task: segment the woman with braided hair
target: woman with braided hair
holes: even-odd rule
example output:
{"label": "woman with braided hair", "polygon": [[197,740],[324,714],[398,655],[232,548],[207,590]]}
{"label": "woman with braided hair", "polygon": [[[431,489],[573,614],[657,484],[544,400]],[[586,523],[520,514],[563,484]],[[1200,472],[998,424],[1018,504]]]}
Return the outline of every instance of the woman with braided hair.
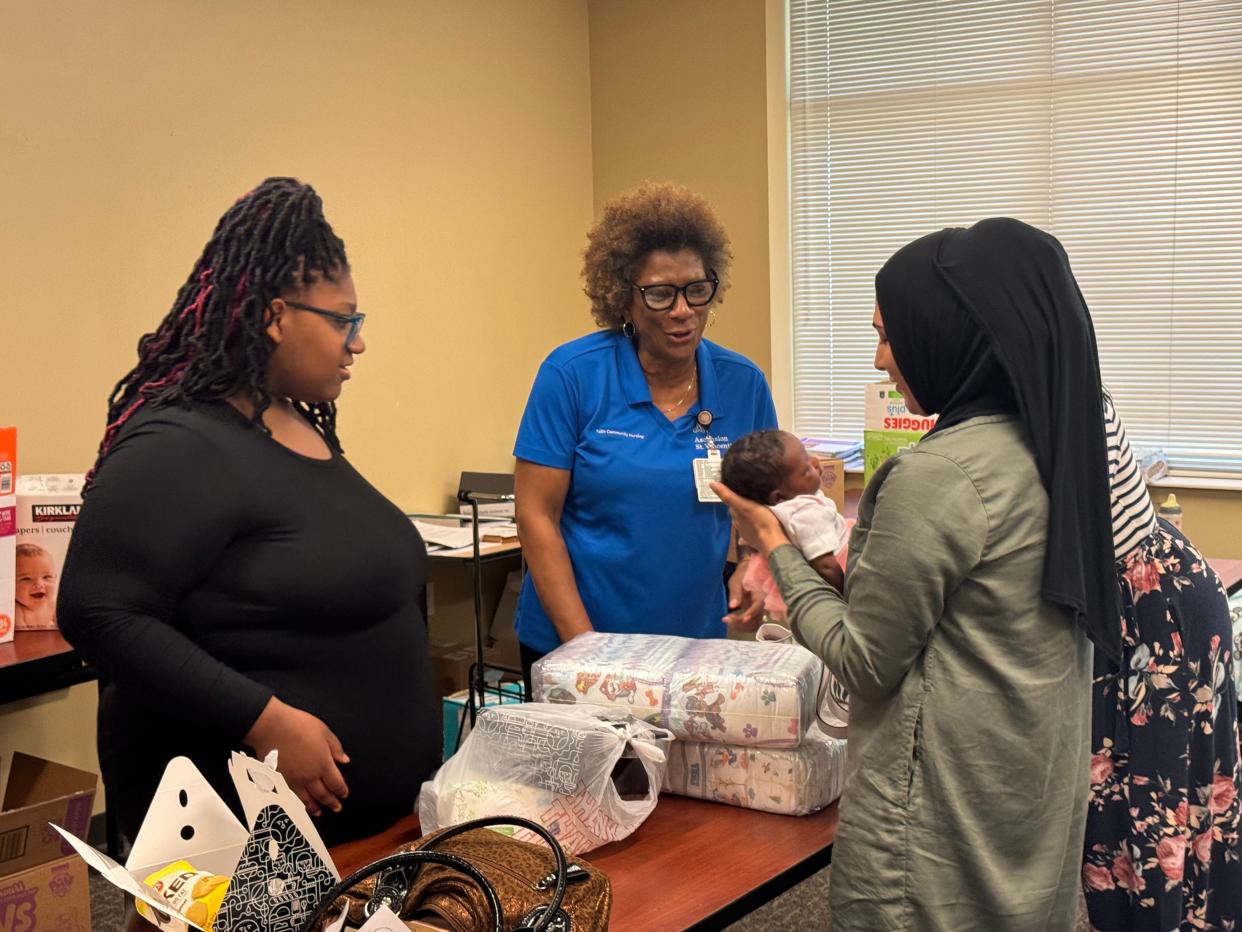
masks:
{"label": "woman with braided hair", "polygon": [[138,342],[138,363],[118,384],[110,400],[106,428],[64,569],[59,618],[64,634],[100,672],[99,752],[109,807],[121,843],[133,840],[169,759],[189,756],[226,801],[235,798],[226,769],[230,751],[243,748],[260,757],[278,749],[279,769],[314,817],[327,844],[374,832],[412,810],[420,784],[438,764],[440,746],[424,619],[425,547],[408,520],[346,462],[336,431],[336,400],[365,344],[345,247],[324,218],[321,200],[311,187],[289,178],[269,178],[226,211],[163,322]]}

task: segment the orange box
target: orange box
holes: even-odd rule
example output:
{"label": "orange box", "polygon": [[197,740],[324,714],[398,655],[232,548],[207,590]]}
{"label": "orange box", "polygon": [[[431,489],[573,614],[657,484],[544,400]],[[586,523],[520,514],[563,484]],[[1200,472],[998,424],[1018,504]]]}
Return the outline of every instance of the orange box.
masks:
{"label": "orange box", "polygon": [[64,930],[86,930],[92,928],[87,865],[74,854],[0,879],[0,929],[4,932],[60,932]]}
{"label": "orange box", "polygon": [[16,427],[0,427],[0,643],[11,641],[14,636],[15,597],[16,593],[16,518],[17,432]]}

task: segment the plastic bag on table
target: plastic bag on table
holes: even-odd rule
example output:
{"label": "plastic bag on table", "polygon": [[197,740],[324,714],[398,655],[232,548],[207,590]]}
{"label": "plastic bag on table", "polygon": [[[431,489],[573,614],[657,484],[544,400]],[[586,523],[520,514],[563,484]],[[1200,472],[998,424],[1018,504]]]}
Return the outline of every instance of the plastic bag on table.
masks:
{"label": "plastic bag on table", "polygon": [[[570,854],[582,853],[630,835],[654,809],[663,782],[670,733],[623,713],[595,708],[575,708],[545,703],[525,703],[484,709],[459,751],[422,788],[417,806],[423,833],[478,818],[500,815],[520,815],[543,824]],[[529,841],[539,840],[519,831],[515,837]]]}

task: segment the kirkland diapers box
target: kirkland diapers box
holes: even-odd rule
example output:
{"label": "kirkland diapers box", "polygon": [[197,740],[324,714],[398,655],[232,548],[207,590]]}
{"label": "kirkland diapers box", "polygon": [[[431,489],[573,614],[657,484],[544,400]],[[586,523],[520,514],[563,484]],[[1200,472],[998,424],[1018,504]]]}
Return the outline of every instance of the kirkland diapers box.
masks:
{"label": "kirkland diapers box", "polygon": [[864,430],[864,480],[869,482],[876,469],[895,453],[914,445],[935,423],[936,417],[911,414],[906,405],[905,400],[894,383],[885,381],[867,385],[865,389]]}
{"label": "kirkland diapers box", "polygon": [[16,427],[0,427],[0,643],[12,640],[14,635],[15,593],[16,499],[15,494],[16,464]]}
{"label": "kirkland diapers box", "polygon": [[53,828],[53,824],[84,836],[89,825],[97,782],[97,775],[18,752],[13,754],[0,817],[0,930],[30,932],[91,928],[89,890],[86,866]]}
{"label": "kirkland diapers box", "polygon": [[16,573],[16,629],[21,630],[48,630],[57,628],[55,613],[57,591],[70,537],[81,506],[84,474],[61,475],[23,475],[18,477],[16,485],[17,518]]}

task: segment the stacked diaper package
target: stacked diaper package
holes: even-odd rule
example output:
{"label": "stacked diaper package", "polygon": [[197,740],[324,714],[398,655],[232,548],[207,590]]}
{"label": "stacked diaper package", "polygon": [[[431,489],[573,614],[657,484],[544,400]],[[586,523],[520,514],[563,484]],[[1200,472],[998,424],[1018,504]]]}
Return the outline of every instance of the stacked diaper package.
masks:
{"label": "stacked diaper package", "polygon": [[537,701],[619,709],[674,734],[662,788],[667,792],[784,814],[801,815],[822,809],[840,795],[845,761],[846,741],[826,735],[816,726],[823,665],[813,654],[796,644],[588,632],[557,648],[534,665],[531,684]]}

